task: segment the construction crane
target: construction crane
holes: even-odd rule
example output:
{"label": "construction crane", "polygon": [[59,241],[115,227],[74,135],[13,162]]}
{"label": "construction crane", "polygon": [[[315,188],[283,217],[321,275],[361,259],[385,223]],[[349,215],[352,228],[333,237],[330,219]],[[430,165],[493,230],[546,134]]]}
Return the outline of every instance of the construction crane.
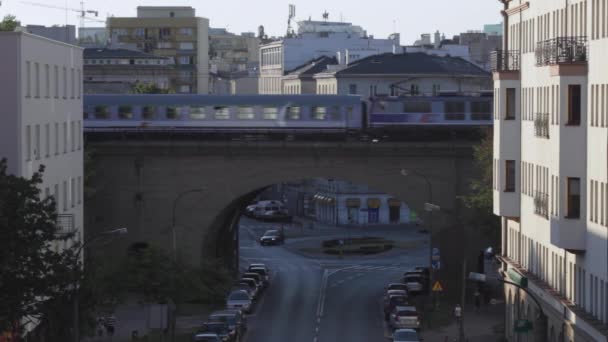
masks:
{"label": "construction crane", "polygon": [[[93,21],[101,22],[105,22],[105,21],[92,18],[85,16],[88,14],[92,14],[98,18],[99,12],[95,10],[85,10],[84,5],[84,1],[80,1],[81,8],[79,9],[50,5],[42,3],[26,1],[21,1],[21,3],[30,5],[35,6],[42,7],[67,11],[71,11],[79,13],[80,23],[80,27],[84,29],[85,23],[85,19]],[[67,21],[66,24],[67,27]]]}

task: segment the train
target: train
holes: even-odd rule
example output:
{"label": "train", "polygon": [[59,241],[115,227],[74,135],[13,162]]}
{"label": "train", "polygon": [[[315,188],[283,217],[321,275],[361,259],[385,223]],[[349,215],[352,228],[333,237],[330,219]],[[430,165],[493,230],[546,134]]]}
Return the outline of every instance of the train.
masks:
{"label": "train", "polygon": [[84,131],[90,133],[119,132],[132,133],[143,132],[200,133],[283,133],[296,134],[317,133],[328,134],[389,132],[393,131],[418,130],[423,126],[431,128],[481,127],[493,125],[492,93],[471,94],[438,94],[434,96],[379,96],[365,97],[353,95],[218,95],[170,94],[84,95]]}

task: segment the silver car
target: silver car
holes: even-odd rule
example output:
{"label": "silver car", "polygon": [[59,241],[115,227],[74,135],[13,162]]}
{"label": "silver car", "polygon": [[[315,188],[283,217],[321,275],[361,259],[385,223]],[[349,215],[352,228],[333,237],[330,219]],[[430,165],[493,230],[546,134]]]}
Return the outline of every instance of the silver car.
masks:
{"label": "silver car", "polygon": [[418,334],[415,330],[411,329],[398,329],[394,331],[393,336],[393,342],[420,342],[421,340],[418,335]]}
{"label": "silver car", "polygon": [[397,329],[412,329],[419,330],[420,326],[419,314],[414,306],[396,306],[390,316],[389,324],[392,328]]}
{"label": "silver car", "polygon": [[252,309],[253,304],[250,296],[246,291],[241,290],[237,290],[230,293],[227,299],[226,304],[227,309],[239,309],[245,312],[250,313]]}
{"label": "silver car", "polygon": [[422,292],[424,288],[423,286],[424,280],[422,276],[418,275],[405,275],[403,279],[403,283],[405,283],[407,287],[408,291],[408,293],[411,293]]}
{"label": "silver car", "polygon": [[198,333],[193,336],[193,341],[196,342],[222,342],[222,341],[218,335],[214,333]]}

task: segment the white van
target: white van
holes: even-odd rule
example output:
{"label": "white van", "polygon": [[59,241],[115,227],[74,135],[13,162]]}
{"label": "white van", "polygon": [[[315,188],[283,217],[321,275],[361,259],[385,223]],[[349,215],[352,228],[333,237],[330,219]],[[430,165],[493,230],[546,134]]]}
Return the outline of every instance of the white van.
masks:
{"label": "white van", "polygon": [[281,201],[273,200],[268,201],[261,201],[257,203],[252,207],[253,211],[253,217],[260,219],[270,219],[268,220],[276,219],[280,219],[288,217],[288,213],[287,209]]}

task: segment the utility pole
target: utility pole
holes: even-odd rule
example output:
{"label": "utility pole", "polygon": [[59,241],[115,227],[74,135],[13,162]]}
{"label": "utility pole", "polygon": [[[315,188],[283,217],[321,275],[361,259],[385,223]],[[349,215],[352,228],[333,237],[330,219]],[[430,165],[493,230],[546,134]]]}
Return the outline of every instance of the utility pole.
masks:
{"label": "utility pole", "polygon": [[462,283],[461,296],[460,303],[462,312],[461,314],[459,330],[459,342],[465,342],[464,326],[465,310],[466,285],[467,278],[466,271],[467,258],[466,257],[466,250],[463,254],[462,277]]}

